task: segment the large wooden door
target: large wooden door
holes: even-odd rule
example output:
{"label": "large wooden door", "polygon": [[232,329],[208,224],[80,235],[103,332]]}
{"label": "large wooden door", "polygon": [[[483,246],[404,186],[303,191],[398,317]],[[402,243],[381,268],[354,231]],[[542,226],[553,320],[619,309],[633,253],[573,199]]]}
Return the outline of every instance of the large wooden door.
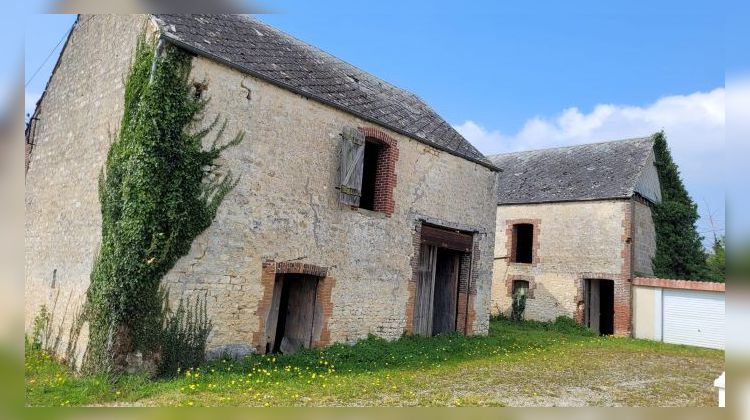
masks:
{"label": "large wooden door", "polygon": [[[470,257],[473,244],[473,235],[466,232],[424,224],[421,227],[421,244],[414,302],[412,330],[413,334],[427,336],[456,331],[457,327],[459,300],[468,308],[469,290],[469,280],[461,284],[463,290],[459,291],[461,264],[461,257]],[[460,330],[466,331],[466,314],[462,314]],[[471,270],[470,263],[466,275],[468,276]]]}
{"label": "large wooden door", "polygon": [[435,270],[435,265],[437,254],[437,247],[432,245],[422,244],[420,250],[420,256],[417,281],[415,295],[415,303],[413,319],[413,333],[417,335],[430,336],[432,332],[432,309],[434,298]]}
{"label": "large wooden door", "polygon": [[588,292],[586,308],[587,314],[587,326],[596,333],[600,333],[600,321],[601,315],[600,311],[601,307],[600,300],[600,284],[598,280],[592,279],[587,280],[588,288]]}
{"label": "large wooden door", "polygon": [[445,249],[438,249],[435,270],[433,316],[432,335],[454,332],[456,328],[457,299],[458,289],[459,267],[459,256],[457,252]]}

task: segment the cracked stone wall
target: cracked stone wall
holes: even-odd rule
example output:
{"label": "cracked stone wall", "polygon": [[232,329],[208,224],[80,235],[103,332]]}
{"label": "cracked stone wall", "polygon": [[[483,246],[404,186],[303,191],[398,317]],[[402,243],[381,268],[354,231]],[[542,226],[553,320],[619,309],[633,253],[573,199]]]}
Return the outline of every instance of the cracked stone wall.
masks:
{"label": "cracked stone wall", "polygon": [[[258,304],[262,295],[261,274],[263,260],[294,260],[327,268],[336,282],[332,292],[333,312],[328,324],[332,341],[352,342],[372,333],[392,340],[404,333],[408,282],[411,276],[412,236],[418,218],[426,218],[481,232],[476,237],[480,257],[474,268],[478,276],[473,332],[486,334],[488,325],[495,218],[495,174],[488,169],[383,128],[398,144],[394,213],[389,217],[379,213],[342,206],[337,199],[340,132],[345,125],[373,127],[370,123],[197,56],[191,76],[208,85],[205,94],[211,98],[206,113],[206,123],[218,114],[229,119],[227,137],[242,129],[247,134],[243,144],[226,151],[221,164],[241,179],[222,205],[212,226],[196,239],[190,251],[164,279],[172,300],[206,294],[209,314],[215,326],[209,340],[209,348],[242,351],[259,325]],[[67,333],[72,310],[82,301],[88,284],[92,262],[100,241],[100,216],[96,180],[122,113],[123,81],[137,35],[147,21],[141,16],[96,16],[74,31],[42,105],[37,138],[26,180],[26,332],[30,332],[32,321],[42,303],[50,305],[55,295],[60,292],[57,320],[68,307],[64,329]]]}

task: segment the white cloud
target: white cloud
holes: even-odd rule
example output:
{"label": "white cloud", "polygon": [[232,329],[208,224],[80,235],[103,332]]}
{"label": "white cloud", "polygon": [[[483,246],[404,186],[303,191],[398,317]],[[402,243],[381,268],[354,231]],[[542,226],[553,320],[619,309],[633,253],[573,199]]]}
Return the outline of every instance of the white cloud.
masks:
{"label": "white cloud", "polygon": [[[485,154],[490,154],[646,136],[663,129],[667,136],[673,156],[679,166],[688,189],[700,208],[701,214],[708,215],[709,210],[715,215],[715,224],[721,226],[724,220],[725,114],[725,88],[718,88],[708,92],[698,92],[687,95],[666,96],[646,106],[633,106],[609,104],[596,105],[591,112],[585,113],[577,108],[569,108],[552,117],[537,116],[529,119],[517,133],[503,133],[470,120],[454,126],[463,135]],[[698,228],[707,236],[710,225],[705,216]],[[750,83],[746,83],[747,93],[750,93]]]}
{"label": "white cloud", "polygon": [[656,131],[664,129],[675,152],[684,149],[694,151],[709,148],[715,150],[723,148],[725,91],[722,87],[709,92],[700,92],[689,95],[667,96],[645,107],[604,104],[597,105],[590,113],[584,113],[575,107],[562,110],[557,116],[550,118],[537,116],[528,120],[519,132],[508,134],[495,130],[490,130],[471,120],[465,122],[454,127],[485,154],[542,148],[649,135]]}

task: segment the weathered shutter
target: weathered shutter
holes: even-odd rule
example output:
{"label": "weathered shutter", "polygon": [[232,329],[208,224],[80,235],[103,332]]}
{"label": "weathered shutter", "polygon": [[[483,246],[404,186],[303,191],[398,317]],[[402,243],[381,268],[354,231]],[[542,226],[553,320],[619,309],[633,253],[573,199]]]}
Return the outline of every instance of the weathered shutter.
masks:
{"label": "weathered shutter", "polygon": [[339,196],[340,202],[348,205],[359,206],[362,186],[363,163],[365,144],[365,138],[363,133],[358,129],[351,127],[345,127],[342,134],[342,147],[341,152]]}

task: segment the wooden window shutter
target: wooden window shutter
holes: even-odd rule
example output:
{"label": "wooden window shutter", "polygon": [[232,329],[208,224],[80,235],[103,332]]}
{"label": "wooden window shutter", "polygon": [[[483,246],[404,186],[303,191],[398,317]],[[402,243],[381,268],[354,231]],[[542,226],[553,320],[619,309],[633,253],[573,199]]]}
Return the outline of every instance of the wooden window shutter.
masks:
{"label": "wooden window shutter", "polygon": [[345,204],[355,206],[359,206],[362,186],[362,182],[365,142],[365,135],[359,130],[352,127],[345,127],[342,134],[342,142],[340,172],[339,201]]}

